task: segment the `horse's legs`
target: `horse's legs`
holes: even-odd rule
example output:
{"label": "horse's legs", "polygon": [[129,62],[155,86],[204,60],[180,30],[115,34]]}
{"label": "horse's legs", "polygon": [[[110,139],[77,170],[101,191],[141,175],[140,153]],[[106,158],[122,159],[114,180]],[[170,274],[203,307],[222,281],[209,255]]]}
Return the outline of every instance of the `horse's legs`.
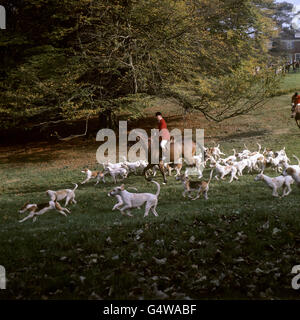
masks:
{"label": "horse's legs", "polygon": [[160,160],[159,165],[159,169],[163,177],[165,185],[167,183],[166,176],[164,169],[164,164],[162,160]]}
{"label": "horse's legs", "polygon": [[146,176],[146,172],[150,169],[153,168],[154,165],[150,163],[144,168],[143,173],[143,174],[146,180],[151,180]]}

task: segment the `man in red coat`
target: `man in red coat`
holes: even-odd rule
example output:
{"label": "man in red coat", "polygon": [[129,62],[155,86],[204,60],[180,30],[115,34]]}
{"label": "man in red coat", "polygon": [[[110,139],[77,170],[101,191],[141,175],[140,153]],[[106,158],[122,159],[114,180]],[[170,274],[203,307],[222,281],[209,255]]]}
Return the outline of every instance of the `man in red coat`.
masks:
{"label": "man in red coat", "polygon": [[292,111],[294,111],[297,105],[300,104],[300,95],[296,92],[292,97]]}
{"label": "man in red coat", "polygon": [[160,131],[160,135],[162,140],[161,141],[160,145],[162,149],[163,150],[165,151],[166,150],[166,146],[168,142],[170,139],[170,134],[167,128],[167,126],[166,122],[163,118],[161,113],[159,112],[157,112],[156,115],[156,117],[158,121],[158,127]]}

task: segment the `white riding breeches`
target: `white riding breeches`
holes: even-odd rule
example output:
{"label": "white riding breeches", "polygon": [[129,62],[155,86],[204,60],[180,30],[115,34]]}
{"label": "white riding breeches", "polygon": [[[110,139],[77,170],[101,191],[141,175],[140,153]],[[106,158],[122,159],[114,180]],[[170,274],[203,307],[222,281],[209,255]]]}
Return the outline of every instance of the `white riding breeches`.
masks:
{"label": "white riding breeches", "polygon": [[162,140],[160,144],[161,148],[164,150],[166,150],[166,146],[168,142],[168,140]]}

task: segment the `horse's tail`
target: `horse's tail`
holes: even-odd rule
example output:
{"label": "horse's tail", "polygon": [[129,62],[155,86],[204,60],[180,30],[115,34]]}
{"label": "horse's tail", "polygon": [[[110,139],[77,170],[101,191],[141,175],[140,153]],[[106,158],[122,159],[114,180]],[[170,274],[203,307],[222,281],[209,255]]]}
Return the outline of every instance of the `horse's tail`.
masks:
{"label": "horse's tail", "polygon": [[[201,151],[202,152],[204,153],[205,151],[205,149],[203,145],[198,142],[193,142],[197,145],[195,146],[199,146],[198,147]],[[195,154],[193,154],[193,156],[196,155],[196,148],[195,150]]]}

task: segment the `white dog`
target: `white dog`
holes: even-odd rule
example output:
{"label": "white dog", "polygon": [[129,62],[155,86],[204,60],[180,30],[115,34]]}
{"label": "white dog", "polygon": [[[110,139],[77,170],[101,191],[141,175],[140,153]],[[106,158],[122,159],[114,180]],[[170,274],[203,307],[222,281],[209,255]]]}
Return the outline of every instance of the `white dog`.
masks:
{"label": "white dog", "polygon": [[109,174],[110,174],[114,181],[114,183],[117,183],[117,177],[120,176],[122,180],[123,179],[127,178],[128,172],[125,168],[121,167],[122,168],[112,169],[111,167],[107,167]]}
{"label": "white dog", "polygon": [[[117,202],[112,209],[112,211],[116,210],[117,208],[120,212],[121,210],[120,211],[121,206],[125,203],[123,203],[122,198],[120,195],[117,194],[114,196],[117,200]],[[129,189],[134,189],[132,190],[137,191],[137,189],[133,187],[129,187]],[[109,192],[108,195],[110,197],[112,196]],[[140,209],[140,207],[137,208]]]}
{"label": "white dog", "polygon": [[160,184],[155,181],[151,181],[157,185],[157,190],[156,194],[146,193],[131,193],[125,190],[124,184],[115,188],[110,192],[110,196],[114,196],[118,195],[121,196],[122,201],[124,205],[123,208],[120,208],[122,215],[125,215],[125,211],[126,212],[128,216],[132,216],[129,209],[141,207],[145,202],[146,204],[144,217],[148,216],[149,211],[151,210],[154,215],[158,217],[158,212],[157,214],[156,209],[158,202],[158,198],[160,191]]}
{"label": "white dog", "polygon": [[262,172],[255,177],[255,181],[259,181],[260,180],[265,182],[268,186],[270,188],[273,190],[272,195],[275,197],[279,197],[278,191],[282,186],[283,188],[283,192],[282,197],[286,196],[292,191],[290,185],[294,183],[294,179],[292,177],[288,176],[281,176],[283,175],[274,178],[266,176]]}
{"label": "white dog", "polygon": [[137,174],[137,171],[140,167],[141,166],[140,161],[131,162],[125,161],[124,162],[122,165],[122,169],[123,168],[127,169],[129,173],[132,172],[135,174]]}
{"label": "white dog", "polygon": [[75,187],[72,191],[72,189],[64,189],[56,191],[51,190],[47,190],[46,193],[50,198],[51,201],[60,201],[66,198],[65,206],[67,206],[69,202],[76,204],[77,203],[75,199],[75,191],[78,187],[77,183],[76,185],[75,183]]}
{"label": "white dog", "polygon": [[234,153],[234,154],[224,159],[219,159],[220,163],[225,165],[229,163],[227,162],[233,162],[237,160],[236,151],[237,150],[233,149]]}
{"label": "white dog", "polygon": [[229,174],[231,174],[231,177],[229,183],[230,183],[234,180],[232,179],[238,180],[237,173],[237,169],[235,166],[231,165],[223,166],[218,163],[214,161],[213,161],[211,165],[210,166],[211,168],[215,168],[217,173],[215,176],[215,177],[218,181],[220,177],[221,180],[224,180],[224,177]]}
{"label": "white dog", "polygon": [[243,170],[247,168],[248,169],[248,173],[250,172],[252,167],[251,165],[251,161],[247,159],[243,159],[243,160],[235,162],[232,163],[233,166],[236,167],[237,171],[237,174],[240,176],[244,175],[243,174]]}

